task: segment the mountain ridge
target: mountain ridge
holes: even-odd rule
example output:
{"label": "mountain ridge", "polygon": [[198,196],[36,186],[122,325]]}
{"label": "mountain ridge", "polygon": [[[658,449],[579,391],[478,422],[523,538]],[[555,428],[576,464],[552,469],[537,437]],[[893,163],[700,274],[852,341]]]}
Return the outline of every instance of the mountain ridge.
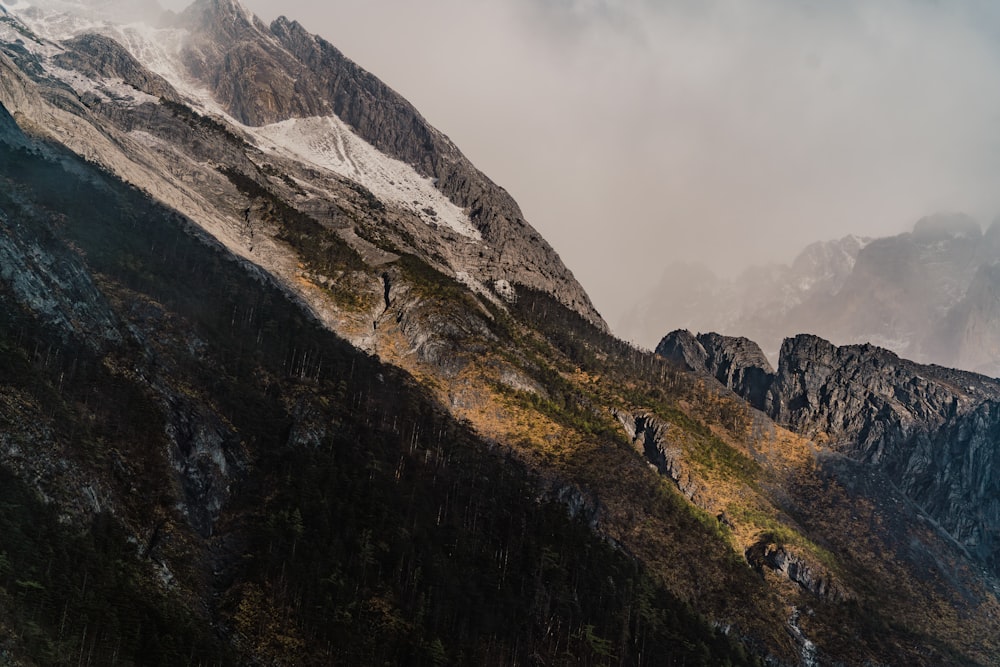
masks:
{"label": "mountain ridge", "polygon": [[[429,125],[414,107],[387,86],[352,62],[330,43],[306,31],[299,23],[280,16],[265,30],[294,60],[287,63],[280,59],[270,74],[261,76],[258,63],[269,59],[247,54],[247,63],[239,53],[241,40],[231,44],[210,34],[209,44],[228,44],[225,54],[197,53],[195,75],[210,80],[216,97],[233,116],[254,127],[296,118],[320,116],[333,113],[373,146],[411,165],[429,179],[461,208],[466,209],[487,243],[487,266],[493,266],[491,279],[521,282],[534,288],[555,289],[568,305],[605,327],[587,296],[563,266],[551,246],[529,226],[513,198],[472,165],[446,136]],[[233,37],[241,37],[246,28],[253,28],[254,38],[266,29],[260,21],[242,23],[222,20],[235,11],[236,4],[207,1],[193,3],[180,18],[180,22],[210,9],[219,12],[212,25],[223,25],[227,35],[236,25],[241,27]],[[255,82],[294,81],[294,92],[285,91],[272,97],[251,86],[245,93],[220,87],[241,80],[240,71],[255,70]],[[527,235],[532,240],[526,248],[519,242]],[[516,271],[523,263],[535,271]],[[540,273],[547,285],[534,276]]]}
{"label": "mountain ridge", "polygon": [[[666,336],[657,351],[693,369],[704,371],[785,427],[823,441],[834,451],[883,471],[896,486],[965,549],[998,574],[1000,519],[995,500],[1000,481],[997,476],[996,415],[1000,409],[1000,381],[976,374],[906,361],[887,350],[870,345],[836,346],[818,337],[804,334],[784,340],[777,370],[769,373],[753,355],[740,354],[748,341],[721,336],[700,335],[697,340],[709,352],[701,357],[683,354],[682,342],[691,340],[688,332],[678,331]],[[720,358],[729,359],[734,367],[716,362]]]}
{"label": "mountain ridge", "polygon": [[[445,267],[454,273],[470,273],[491,292],[508,294],[512,282],[550,290],[600,326],[606,326],[587,296],[551,247],[527,224],[512,198],[471,165],[445,136],[427,124],[411,105],[323,40],[313,36],[294,23],[277,20],[273,25],[288,42],[283,44],[269,28],[236,3],[199,2],[160,28],[118,27],[77,17],[71,21],[55,22],[44,13],[31,15],[39,31],[49,30],[63,38],[96,31],[150,58],[153,76],[165,77],[181,94],[184,104],[212,117],[219,110],[241,115],[236,105],[265,99],[274,108],[271,119],[296,119],[322,112],[333,117],[337,99],[354,101],[340,110],[350,131],[434,180],[429,187],[439,189],[483,235],[483,242],[474,248],[451,245]],[[100,147],[101,139],[91,139],[92,127],[76,141],[78,151],[93,155],[128,180],[145,188],[162,187],[162,168],[140,174],[121,160],[149,162],[144,150],[112,136],[119,148]],[[212,90],[225,81],[241,81],[241,77],[225,69],[226,58],[244,58],[244,71],[265,69],[269,75],[260,77],[261,89],[248,79],[240,89]],[[45,72],[45,63],[62,48],[40,44],[21,57],[30,59],[32,71]],[[297,44],[304,49],[313,49],[319,61],[307,68],[290,50]],[[411,211],[431,225],[437,224],[434,208],[411,205]],[[5,102],[15,113],[22,101],[14,92]],[[300,88],[285,86],[263,93],[267,87],[301,79]],[[205,13],[219,20],[202,27],[195,19]],[[287,107],[300,99],[310,100],[311,107]],[[131,122],[123,128],[132,136],[139,129]],[[254,131],[252,126],[236,127],[237,134]],[[104,113],[113,112],[113,104],[97,107]],[[327,101],[326,85],[332,86],[333,101]],[[413,131],[425,138],[414,144],[411,139]],[[200,44],[222,45],[200,51]],[[222,30],[226,35],[212,35],[214,29]],[[77,123],[77,119],[64,119],[62,123]],[[51,131],[44,126],[38,129],[44,134]],[[337,94],[336,86],[347,88]]]}

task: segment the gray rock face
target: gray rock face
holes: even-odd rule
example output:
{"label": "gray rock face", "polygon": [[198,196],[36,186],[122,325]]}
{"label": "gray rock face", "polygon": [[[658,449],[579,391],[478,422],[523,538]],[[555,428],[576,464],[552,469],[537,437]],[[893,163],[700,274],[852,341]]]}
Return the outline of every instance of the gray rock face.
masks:
{"label": "gray rock face", "polygon": [[194,34],[185,46],[185,62],[195,77],[208,85],[215,99],[234,117],[247,125],[261,126],[290,118],[329,115],[333,110],[319,87],[316,74],[285,49],[262,22],[231,0],[199,0],[188,7],[178,18],[178,22]]}
{"label": "gray rock face", "polygon": [[18,299],[40,315],[49,323],[83,340],[95,350],[122,342],[121,324],[89,275],[82,267],[78,259],[71,254],[54,251],[47,239],[28,225],[10,219],[0,211],[0,281],[8,285]]}
{"label": "gray rock face", "polygon": [[704,509],[703,486],[683,465],[680,459],[680,450],[670,447],[666,437],[669,425],[654,415],[646,412],[631,413],[614,410],[614,414],[632,442],[633,447],[643,455],[650,465],[662,475],[673,481],[681,492],[690,500]]}
{"label": "gray rock face", "polygon": [[[0,106],[0,143],[6,144],[12,148],[27,147],[28,143],[20,129],[8,110]],[[0,54],[0,82],[3,78],[2,75],[3,59],[2,54]]]}
{"label": "gray rock face", "polygon": [[656,354],[673,361],[689,370],[696,371],[706,370],[708,362],[708,354],[695,335],[686,330],[679,329],[666,334],[655,349]]}
{"label": "gray rock face", "polygon": [[978,375],[908,362],[887,351],[868,345],[837,348],[813,336],[800,336],[785,342],[777,375],[768,395],[770,413],[777,421],[803,433],[826,433],[833,449],[877,467],[915,503],[976,558],[996,569],[1000,566],[1000,394],[1000,383]]}
{"label": "gray rock face", "polygon": [[824,433],[838,448],[846,450],[855,457],[878,463],[885,454],[886,440],[897,441],[909,438],[918,432],[939,428],[950,420],[968,413],[983,401],[1000,399],[1000,383],[976,374],[917,364],[901,359],[892,352],[870,345],[837,347],[816,336],[801,335],[785,340],[777,373],[768,393],[767,412],[777,421],[801,432]]}
{"label": "gray rock face", "polygon": [[669,333],[657,346],[656,353],[666,358],[675,360],[690,370],[706,372],[727,387],[746,399],[755,407],[763,409],[768,391],[774,375],[771,365],[757,344],[747,338],[723,336],[716,333],[706,333],[695,336],[683,329]]}
{"label": "gray rock face", "polygon": [[466,210],[485,241],[482,259],[486,282],[501,280],[549,292],[570,308],[603,328],[607,328],[582,288],[548,243],[525,221],[519,207],[509,194],[474,167],[445,135],[429,125],[411,104],[324,40],[307,32],[301,25],[281,17],[268,27],[231,0],[198,0],[177,19],[193,33],[184,57],[193,76],[208,85],[214,97],[230,114],[247,125],[259,126],[295,118],[337,115],[361,137],[386,154],[412,165],[418,172],[434,180],[438,189],[457,205]]}
{"label": "gray rock face", "polygon": [[[43,102],[41,96],[32,84],[29,77],[14,61],[8,53],[0,52],[0,102],[4,107],[4,116],[11,116],[20,123],[26,120],[30,123],[32,119],[42,116]],[[19,132],[5,133],[5,140],[20,142]]]}
{"label": "gray rock face", "polygon": [[840,601],[848,597],[831,575],[817,572],[815,568],[787,548],[772,541],[769,535],[765,535],[745,551],[745,557],[750,565],[759,572],[763,572],[765,568],[780,574],[816,596],[833,601]]}
{"label": "gray rock face", "polygon": [[773,369],[758,345],[746,338],[724,336],[714,333],[699,334],[698,340],[709,355],[706,361],[709,372],[726,386],[747,399],[755,407],[762,406],[773,375]]}
{"label": "gray rock face", "polygon": [[[709,362],[707,367],[719,380],[748,399],[759,396],[763,385],[739,381],[751,371],[766,384],[762,409],[778,423],[826,444],[832,451],[877,469],[973,557],[1000,573],[1000,382],[977,374],[912,363],[873,345],[836,346],[816,336],[800,335],[784,341],[777,371],[768,376],[751,355],[729,354],[733,364],[750,363],[744,370],[717,371],[725,366]],[[711,339],[699,340],[707,352]]]}
{"label": "gray rock face", "polygon": [[240,468],[243,463],[239,456],[239,438],[219,417],[166,387],[159,387],[168,419],[164,429],[172,445],[168,454],[183,493],[184,512],[192,526],[201,536],[212,536],[213,527],[229,497],[232,468]]}

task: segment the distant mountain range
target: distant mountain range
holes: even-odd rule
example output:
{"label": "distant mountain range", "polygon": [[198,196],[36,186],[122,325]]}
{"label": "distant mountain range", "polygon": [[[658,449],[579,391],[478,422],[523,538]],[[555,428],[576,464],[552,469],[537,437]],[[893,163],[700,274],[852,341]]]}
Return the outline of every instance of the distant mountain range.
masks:
{"label": "distant mountain range", "polygon": [[801,333],[815,334],[839,344],[872,343],[919,362],[939,364],[992,375],[1000,374],[1000,224],[995,223],[984,232],[976,221],[963,214],[939,214],[918,220],[911,232],[879,239],[848,236],[838,240],[814,243],[802,251],[791,264],[752,268],[732,280],[719,279],[704,268],[675,265],[668,267],[661,282],[627,316],[620,329],[624,336],[652,348],[667,331],[678,328],[745,336],[756,341],[773,362],[783,339]]}

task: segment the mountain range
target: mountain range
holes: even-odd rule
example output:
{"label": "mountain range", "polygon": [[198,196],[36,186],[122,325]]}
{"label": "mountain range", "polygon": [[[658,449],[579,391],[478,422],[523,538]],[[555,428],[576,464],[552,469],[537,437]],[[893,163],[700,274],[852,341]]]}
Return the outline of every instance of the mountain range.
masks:
{"label": "mountain range", "polygon": [[625,335],[653,347],[666,331],[677,328],[745,336],[757,341],[773,362],[784,339],[805,331],[841,344],[870,343],[890,349],[906,358],[993,375],[1000,374],[997,267],[1000,260],[1000,224],[994,223],[985,232],[975,220],[962,214],[939,214],[920,219],[908,233],[877,239],[848,236],[835,241],[813,243],[801,252],[791,264],[752,268],[731,281],[719,279],[705,269],[677,265],[667,268],[661,282],[632,311],[621,329]]}
{"label": "mountain range", "polygon": [[[713,334],[671,333],[653,354],[615,337],[551,246],[524,219],[517,205],[407,102],[324,40],[284,17],[267,26],[234,0],[199,0],[177,15],[152,2],[42,0],[2,5],[0,42],[0,663],[15,665],[992,665],[1000,654],[1000,521],[995,461],[1000,384],[984,376],[911,362],[874,346],[837,346],[811,335],[785,341],[776,371],[755,342]],[[849,240],[815,249],[800,271],[843,294],[878,241]],[[963,242],[953,223],[930,220],[910,235],[911,247],[949,257],[941,273],[949,275],[966,245],[982,248],[991,233]],[[988,271],[969,258],[959,302],[969,322],[988,322],[974,277]]]}

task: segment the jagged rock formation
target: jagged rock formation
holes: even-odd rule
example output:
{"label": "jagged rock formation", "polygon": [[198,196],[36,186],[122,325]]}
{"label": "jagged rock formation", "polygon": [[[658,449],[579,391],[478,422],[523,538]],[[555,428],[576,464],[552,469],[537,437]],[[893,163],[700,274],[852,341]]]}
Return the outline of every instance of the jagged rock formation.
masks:
{"label": "jagged rock formation", "polygon": [[651,413],[630,413],[615,411],[614,415],[622,425],[631,440],[633,445],[660,474],[664,475],[671,479],[690,500],[694,500],[699,490],[697,480],[679,463],[680,450],[671,449],[666,434],[670,426]]}
{"label": "jagged rock formation", "polygon": [[696,336],[687,330],[679,329],[671,332],[662,338],[655,351],[658,355],[676,362],[689,370],[696,371],[710,370],[708,366],[708,353]]}
{"label": "jagged rock formation", "polygon": [[836,347],[813,336],[799,336],[785,342],[775,379],[768,391],[768,412],[778,421],[800,431],[827,435],[832,447],[856,459],[870,463],[886,473],[899,488],[962,545],[996,571],[1000,563],[1000,452],[997,446],[1000,402],[1000,384],[981,376],[908,362],[885,350],[870,346]]}
{"label": "jagged rock formation", "polygon": [[[691,502],[710,515],[715,515],[717,500],[713,491],[693,470],[682,449],[673,436],[674,427],[652,413],[613,410],[613,414],[622,426],[632,444],[659,473],[674,483]],[[804,557],[801,551],[767,530],[757,533],[742,552],[748,565],[761,575],[769,572],[796,585],[824,602],[840,602],[850,597],[840,582],[814,559]],[[715,516],[718,523],[730,529],[738,529],[737,523],[723,510]]]}
{"label": "jagged rock formation", "polygon": [[817,573],[813,567],[799,556],[789,551],[787,547],[775,543],[771,536],[765,535],[745,551],[745,556],[749,564],[761,573],[765,568],[780,574],[809,592],[821,598],[839,601],[844,600],[845,594],[830,576]]}
{"label": "jagged rock formation", "polygon": [[[869,345],[838,347],[816,336],[800,335],[784,341],[777,371],[766,373],[755,358],[734,353],[734,339],[715,335],[702,335],[697,338],[704,351],[703,369],[784,426],[824,442],[831,450],[870,465],[886,475],[900,490],[970,553],[997,572],[1000,567],[1000,446],[1000,382],[979,375],[909,362],[884,349]],[[750,363],[742,372],[723,366],[723,372],[709,361],[715,357]],[[669,354],[688,334],[678,331],[668,335],[659,348]],[[742,379],[753,372],[753,384]]]}
{"label": "jagged rock formation", "polygon": [[687,330],[677,330],[664,337],[656,349],[656,353],[666,358],[676,361],[692,371],[705,371],[724,385],[743,397],[755,407],[761,408],[765,403],[768,389],[774,373],[770,363],[756,343],[746,338],[724,336],[714,333],[705,333],[692,336]]}

